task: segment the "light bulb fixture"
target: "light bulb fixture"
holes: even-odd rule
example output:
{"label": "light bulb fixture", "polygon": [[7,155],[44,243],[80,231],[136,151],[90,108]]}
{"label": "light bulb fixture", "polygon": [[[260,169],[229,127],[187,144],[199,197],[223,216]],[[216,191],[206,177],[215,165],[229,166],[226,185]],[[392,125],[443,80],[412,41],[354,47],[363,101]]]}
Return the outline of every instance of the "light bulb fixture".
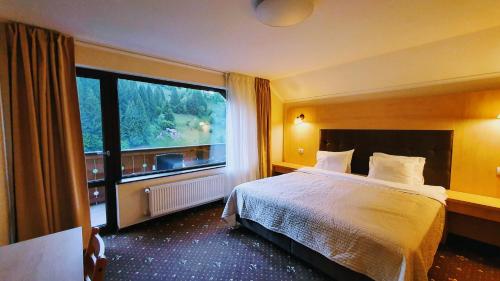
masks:
{"label": "light bulb fixture", "polygon": [[312,14],[314,7],[314,0],[254,0],[255,14],[259,21],[269,26],[276,27],[284,27],[298,24],[302,22]]}
{"label": "light bulb fixture", "polygon": [[294,124],[299,124],[303,123],[304,118],[305,118],[304,114],[300,114],[300,115],[296,117],[294,122],[296,123]]}
{"label": "light bulb fixture", "polygon": [[500,115],[499,113],[496,117],[496,119],[500,119]]}

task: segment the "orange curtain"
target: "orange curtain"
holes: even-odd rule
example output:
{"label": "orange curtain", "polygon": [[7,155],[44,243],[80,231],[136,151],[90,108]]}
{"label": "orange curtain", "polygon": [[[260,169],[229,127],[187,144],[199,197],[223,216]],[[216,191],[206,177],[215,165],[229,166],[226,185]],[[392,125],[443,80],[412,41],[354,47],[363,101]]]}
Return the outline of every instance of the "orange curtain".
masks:
{"label": "orange curtain", "polygon": [[7,35],[12,125],[14,187],[17,239],[24,240],[60,231],[79,226],[83,226],[83,242],[89,239],[90,226],[89,201],[86,180],[84,155],[77,94],[73,38],[62,35],[56,32],[11,22],[7,27]]}
{"label": "orange curtain", "polygon": [[271,175],[270,139],[271,115],[271,102],[270,81],[262,78],[256,78],[255,81],[256,100],[257,110],[257,133],[258,143],[259,165],[259,173],[261,178],[267,177]]}

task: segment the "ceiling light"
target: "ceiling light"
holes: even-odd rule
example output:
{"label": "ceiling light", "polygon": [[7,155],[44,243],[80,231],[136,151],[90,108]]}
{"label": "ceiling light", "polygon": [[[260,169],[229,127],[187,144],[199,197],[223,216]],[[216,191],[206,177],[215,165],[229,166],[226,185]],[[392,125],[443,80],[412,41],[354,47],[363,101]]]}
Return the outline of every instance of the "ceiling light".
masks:
{"label": "ceiling light", "polygon": [[264,24],[275,27],[283,27],[297,24],[303,21],[312,14],[314,6],[314,0],[259,0],[261,1],[256,1],[255,12],[258,19]]}

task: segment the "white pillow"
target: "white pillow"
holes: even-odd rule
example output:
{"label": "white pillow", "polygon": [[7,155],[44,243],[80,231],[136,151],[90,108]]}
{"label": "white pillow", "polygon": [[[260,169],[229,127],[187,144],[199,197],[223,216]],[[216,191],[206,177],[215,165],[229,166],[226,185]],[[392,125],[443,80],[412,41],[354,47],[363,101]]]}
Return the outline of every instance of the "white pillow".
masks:
{"label": "white pillow", "polygon": [[414,175],[415,165],[414,163],[390,157],[379,157],[371,156],[369,160],[369,172],[368,177],[371,178],[406,184],[414,185],[416,181]]}
{"label": "white pillow", "polygon": [[353,148],[352,150],[339,152],[321,151],[317,151],[317,162],[315,168],[344,173],[350,173],[351,169],[351,162],[354,150]]}
{"label": "white pillow", "polygon": [[390,158],[398,160],[405,163],[410,163],[414,165],[414,175],[413,173],[414,180],[414,184],[419,185],[424,185],[424,177],[423,173],[426,160],[424,157],[415,157],[403,156],[387,154],[385,153],[376,152],[374,153],[373,154],[374,158],[381,157]]}

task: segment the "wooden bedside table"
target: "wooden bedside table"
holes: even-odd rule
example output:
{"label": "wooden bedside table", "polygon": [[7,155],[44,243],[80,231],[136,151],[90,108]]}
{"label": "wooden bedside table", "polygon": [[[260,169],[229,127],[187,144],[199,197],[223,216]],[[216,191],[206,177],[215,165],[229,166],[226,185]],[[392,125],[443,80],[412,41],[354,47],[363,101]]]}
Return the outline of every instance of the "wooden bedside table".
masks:
{"label": "wooden bedside table", "polygon": [[500,246],[500,198],[491,197],[478,195],[455,191],[447,190],[448,197],[447,202],[447,232],[456,234],[491,244]]}
{"label": "wooden bedside table", "polygon": [[283,162],[277,162],[272,164],[272,175],[274,176],[288,173],[296,171],[298,169],[306,166],[298,164]]}

